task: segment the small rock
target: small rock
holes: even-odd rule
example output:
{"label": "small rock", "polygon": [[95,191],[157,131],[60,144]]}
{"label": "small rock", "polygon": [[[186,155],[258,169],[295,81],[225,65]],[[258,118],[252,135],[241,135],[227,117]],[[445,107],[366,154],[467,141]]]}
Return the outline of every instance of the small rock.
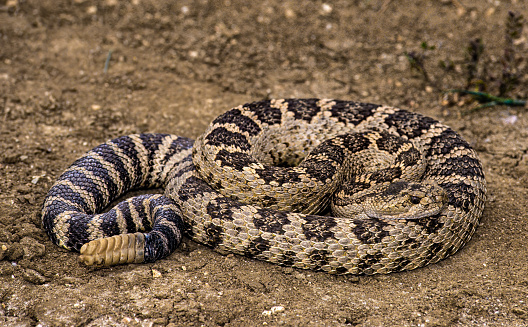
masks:
{"label": "small rock", "polygon": [[17,235],[21,238],[23,238],[27,236],[30,237],[37,234],[41,233],[41,229],[31,223],[23,223],[19,226],[17,226]]}
{"label": "small rock", "polygon": [[26,270],[25,268],[22,274],[23,279],[29,282],[37,285],[41,285],[47,282],[48,280],[46,277],[42,275],[38,272],[32,269],[27,268]]}
{"label": "small rock", "polygon": [[97,13],[97,6],[89,6],[86,11],[88,15],[89,14],[93,14],[92,15]]}
{"label": "small rock", "polygon": [[16,261],[22,257],[23,257],[24,253],[23,247],[18,243],[12,243],[8,248],[8,250],[7,259],[11,261]]}
{"label": "small rock", "polygon": [[510,116],[501,119],[504,124],[510,125],[514,125],[517,121],[518,120],[518,116],[516,115],[508,115]]}
{"label": "small rock", "polygon": [[510,311],[513,313],[519,316],[527,316],[528,314],[526,311],[520,308],[514,308]]}
{"label": "small rock", "polygon": [[86,283],[86,281],[84,279],[76,277],[66,276],[62,278],[62,282],[66,284],[71,284],[75,285],[80,284],[78,285]]}
{"label": "small rock", "polygon": [[1,263],[0,261],[0,276],[9,276],[14,274],[15,272],[15,268],[11,263],[6,261],[2,261]]}
{"label": "small rock", "polygon": [[0,261],[4,259],[7,255],[8,251],[8,244],[6,243],[0,243]]}
{"label": "small rock", "polygon": [[153,269],[152,270],[152,274],[153,278],[157,278],[162,277],[162,275],[160,271]]}
{"label": "small rock", "polygon": [[330,14],[333,10],[332,6],[326,3],[323,3],[322,6],[322,12],[325,14]]}
{"label": "small rock", "polygon": [[13,8],[18,6],[18,0],[7,0],[5,4],[7,8]]}
{"label": "small rock", "polygon": [[37,241],[34,239],[30,237],[25,237],[20,240],[20,243],[22,246],[24,254],[24,258],[30,259],[30,260],[36,257],[40,257],[44,255],[45,251],[45,245],[41,244]]}
{"label": "small rock", "polygon": [[284,312],[285,310],[286,309],[282,306],[275,306],[268,310],[264,310],[262,313],[262,315],[266,316],[270,316],[275,314]]}

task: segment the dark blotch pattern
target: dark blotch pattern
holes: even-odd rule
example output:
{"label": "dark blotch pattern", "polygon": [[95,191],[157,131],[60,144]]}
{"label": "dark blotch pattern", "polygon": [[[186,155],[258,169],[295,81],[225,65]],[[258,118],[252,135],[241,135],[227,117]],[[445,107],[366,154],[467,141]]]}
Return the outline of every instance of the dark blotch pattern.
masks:
{"label": "dark blotch pattern", "polygon": [[469,157],[465,155],[458,157],[454,157],[445,159],[445,163],[441,165],[437,165],[431,166],[426,175],[433,176],[450,176],[454,175],[463,176],[477,176],[483,178],[484,176],[482,171],[482,167],[479,161],[475,158]]}
{"label": "dark blotch pattern", "polygon": [[232,214],[233,214],[232,210],[231,210],[234,204],[233,201],[227,198],[221,198],[217,198],[211,201],[207,206],[207,214],[212,217],[230,221],[233,220]]}
{"label": "dark blotch pattern", "polygon": [[432,216],[424,218],[413,220],[415,223],[425,229],[428,234],[432,234],[435,233],[443,227],[445,225],[440,221],[440,217],[441,216],[437,215],[436,216]]}
{"label": "dark blotch pattern", "polygon": [[223,114],[214,120],[212,124],[233,124],[237,126],[239,130],[243,132],[247,132],[250,136],[254,136],[260,133],[261,129],[255,121],[248,117],[241,114],[241,111],[238,109],[233,109]]}
{"label": "dark blotch pattern", "polygon": [[448,128],[439,135],[431,138],[429,151],[424,155],[427,157],[435,155],[445,155],[450,153],[454,148],[465,149],[471,149],[470,145],[460,137],[457,133],[452,130]]}
{"label": "dark blotch pattern", "polygon": [[274,233],[279,234],[284,234],[283,226],[290,223],[290,221],[287,217],[287,213],[278,211],[273,211],[266,209],[259,209],[255,215],[253,222],[256,228],[264,232]]}
{"label": "dark blotch pattern", "polygon": [[402,146],[404,143],[402,139],[391,134],[385,132],[381,132],[379,133],[383,136],[382,137],[376,140],[376,144],[379,150],[385,151],[391,154],[393,154],[400,150]]}
{"label": "dark blotch pattern", "polygon": [[419,152],[416,148],[412,148],[407,151],[400,153],[395,160],[396,162],[400,162],[405,166],[412,166],[417,164],[421,158],[421,156]]}
{"label": "dark blotch pattern", "polygon": [[297,255],[294,251],[288,250],[278,255],[280,262],[279,264],[282,266],[291,266],[298,260]]}
{"label": "dark blotch pattern", "polygon": [[314,266],[314,268],[312,269],[319,270],[324,266],[328,264],[328,262],[329,252],[325,250],[319,250],[315,249],[308,253],[308,256]]}
{"label": "dark blotch pattern", "polygon": [[375,273],[374,269],[371,267],[375,264],[378,264],[384,257],[383,253],[379,252],[374,253],[376,254],[370,255],[368,254],[361,258],[361,260],[359,264],[358,265],[359,270],[364,274],[367,275],[371,275]]}
{"label": "dark blotch pattern", "polygon": [[369,180],[378,184],[384,183],[385,182],[389,182],[396,179],[400,178],[402,174],[402,169],[399,167],[389,167],[391,168],[387,168],[376,171],[371,174]]}
{"label": "dark blotch pattern", "polygon": [[206,192],[213,192],[212,188],[206,183],[204,181],[193,176],[191,176],[181,188],[177,195],[180,202],[186,202],[190,198],[191,198],[196,194],[202,194]]}
{"label": "dark blotch pattern", "polygon": [[268,240],[266,240],[259,236],[258,238],[252,239],[247,247],[244,251],[244,255],[248,257],[253,257],[258,255],[264,252],[265,251],[269,250],[270,246]]}
{"label": "dark blotch pattern", "polygon": [[261,179],[263,179],[266,183],[270,183],[271,181],[275,181],[280,184],[288,182],[292,183],[296,183],[301,181],[299,174],[293,171],[288,170],[283,167],[267,166],[266,169],[254,169]]}
{"label": "dark blotch pattern", "polygon": [[382,220],[372,218],[367,220],[361,220],[355,219],[353,220],[356,226],[353,231],[357,238],[364,244],[372,244],[379,243],[385,237],[389,235],[389,232],[383,229],[388,224]]}
{"label": "dark blotch pattern", "polygon": [[300,100],[296,99],[287,99],[284,101],[288,103],[288,110],[294,113],[295,119],[300,120],[311,121],[314,116],[318,114],[322,109],[317,105],[318,99],[304,99]]}
{"label": "dark blotch pattern", "polygon": [[280,109],[270,107],[270,100],[265,100],[267,101],[262,101],[244,104],[243,107],[255,114],[260,122],[270,125],[280,124],[282,120],[282,114]]}
{"label": "dark blotch pattern", "polygon": [[407,187],[408,183],[403,181],[398,181],[390,184],[389,185],[386,190],[386,194],[391,195],[396,195],[400,193],[401,191]]}
{"label": "dark blotch pattern", "polygon": [[375,110],[380,107],[379,105],[364,103],[345,101],[339,100],[335,100],[335,104],[330,110],[331,116],[337,118],[341,122],[347,124],[351,124],[355,126],[362,122],[367,118],[373,115]]}
{"label": "dark blotch pattern", "polygon": [[432,125],[438,122],[435,119],[417,114],[401,110],[399,110],[394,113],[389,115],[385,122],[389,128],[395,128],[398,134],[399,135],[408,137],[409,139],[413,139],[422,135],[427,132],[431,125]]}
{"label": "dark blotch pattern", "polygon": [[277,204],[278,202],[278,200],[276,198],[266,195],[262,198],[262,206],[265,207],[269,207]]}
{"label": "dark blotch pattern", "polygon": [[367,133],[357,133],[353,134],[346,134],[343,139],[343,146],[347,149],[352,153],[355,153],[366,149],[370,146],[371,142],[365,135]]}
{"label": "dark blotch pattern", "polygon": [[[473,187],[464,183],[465,182],[453,183],[448,181],[439,183],[439,185],[445,189],[448,194],[448,203],[454,206],[462,209],[467,212],[471,209],[475,202],[475,197],[478,195],[474,193],[477,192],[481,192]],[[482,197],[482,193],[478,196]]]}
{"label": "dark blotch pattern", "polygon": [[245,153],[241,152],[232,152],[225,150],[220,150],[217,154],[215,160],[219,160],[221,162],[221,166],[229,166],[235,169],[240,171],[249,164],[256,162],[251,156]]}
{"label": "dark blotch pattern", "polygon": [[223,127],[218,127],[211,131],[206,137],[206,144],[217,147],[224,146],[232,146],[237,148],[243,151],[247,151],[251,149],[251,145],[245,136],[239,133],[232,132]]}
{"label": "dark blotch pattern", "polygon": [[321,242],[325,240],[334,236],[334,233],[330,229],[337,225],[336,224],[335,220],[330,217],[325,217],[308,215],[304,219],[307,221],[302,225],[303,233],[309,241],[310,240]]}
{"label": "dark blotch pattern", "polygon": [[207,239],[205,240],[206,244],[214,248],[218,246],[222,241],[223,230],[224,229],[219,226],[217,226],[212,223],[205,225],[204,228],[205,234],[207,235]]}
{"label": "dark blotch pattern", "polygon": [[300,166],[305,166],[309,164],[312,166],[317,165],[321,165],[321,160],[317,159],[319,157],[324,156],[329,159],[325,159],[324,162],[326,162],[326,160],[334,162],[340,165],[343,163],[346,157],[344,152],[344,148],[337,144],[341,140],[346,138],[345,134],[326,141],[320,144],[319,146],[312,150],[305,160]]}

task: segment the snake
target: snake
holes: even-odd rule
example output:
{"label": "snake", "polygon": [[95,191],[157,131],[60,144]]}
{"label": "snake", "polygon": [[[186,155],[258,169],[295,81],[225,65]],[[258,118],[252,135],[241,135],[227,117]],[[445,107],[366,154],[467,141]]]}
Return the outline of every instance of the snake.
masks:
{"label": "snake", "polygon": [[[435,119],[395,107],[335,99],[294,98],[262,100],[237,106],[214,119],[203,134],[195,140],[170,134],[147,133],[122,136],[95,147],[75,161],[55,182],[45,198],[42,210],[42,223],[53,244],[80,253],[79,260],[87,265],[103,266],[157,261],[173,253],[184,236],[224,254],[232,253],[280,265],[338,274],[369,275],[406,271],[434,263],[455,253],[470,240],[480,221],[486,199],[486,184],[481,162],[472,147],[453,130]],[[108,205],[132,189],[162,188],[162,194],[150,193],[127,198],[105,212]]]}

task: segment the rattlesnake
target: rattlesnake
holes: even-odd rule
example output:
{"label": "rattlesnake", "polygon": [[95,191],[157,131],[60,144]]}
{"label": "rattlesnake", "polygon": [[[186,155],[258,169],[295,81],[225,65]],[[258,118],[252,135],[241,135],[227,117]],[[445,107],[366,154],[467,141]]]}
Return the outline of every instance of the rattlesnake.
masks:
{"label": "rattlesnake", "polygon": [[[73,250],[81,251],[81,260],[88,264],[110,264],[154,261],[170,254],[180,242],[182,233],[221,252],[236,253],[282,265],[341,274],[364,274],[387,273],[412,269],[436,262],[454,253],[469,240],[479,223],[486,196],[486,185],[481,164],[474,150],[450,128],[431,118],[392,107],[330,99],[276,99],[245,104],[220,115],[196,141],[168,134],[137,134],[117,138],[95,148],[76,161],[58,180],[48,193],[42,210],[44,227],[55,244]],[[106,213],[94,215],[130,188],[164,187],[166,196],[149,194],[126,200]],[[332,217],[328,207],[345,217]]]}

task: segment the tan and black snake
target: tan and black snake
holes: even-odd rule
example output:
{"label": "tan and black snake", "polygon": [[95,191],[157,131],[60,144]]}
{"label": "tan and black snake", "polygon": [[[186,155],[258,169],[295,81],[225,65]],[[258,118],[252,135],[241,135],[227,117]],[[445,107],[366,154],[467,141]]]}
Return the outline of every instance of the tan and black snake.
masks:
{"label": "tan and black snake", "polygon": [[[250,103],[234,108],[215,119],[195,143],[187,138],[165,134],[138,134],[125,136],[106,142],[84,155],[62,174],[46,196],[42,212],[43,225],[53,242],[67,249],[81,251],[81,260],[88,264],[111,264],[155,261],[172,253],[184,235],[224,253],[230,252],[282,265],[341,274],[366,274],[387,273],[412,269],[436,262],[456,252],[470,239],[479,223],[486,197],[486,185],[481,164],[474,150],[453,130],[429,117],[387,106],[328,99],[277,99]],[[110,202],[133,188],[164,187],[165,195],[149,194],[128,199],[105,213],[100,213]]]}

